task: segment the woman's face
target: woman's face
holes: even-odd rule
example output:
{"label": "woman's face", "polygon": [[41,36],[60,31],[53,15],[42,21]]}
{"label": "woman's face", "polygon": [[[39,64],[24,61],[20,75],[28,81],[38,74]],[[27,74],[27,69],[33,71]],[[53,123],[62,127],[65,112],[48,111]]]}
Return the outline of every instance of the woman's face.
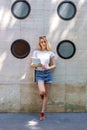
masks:
{"label": "woman's face", "polygon": [[42,50],[46,50],[47,46],[46,41],[45,39],[40,39],[40,45]]}

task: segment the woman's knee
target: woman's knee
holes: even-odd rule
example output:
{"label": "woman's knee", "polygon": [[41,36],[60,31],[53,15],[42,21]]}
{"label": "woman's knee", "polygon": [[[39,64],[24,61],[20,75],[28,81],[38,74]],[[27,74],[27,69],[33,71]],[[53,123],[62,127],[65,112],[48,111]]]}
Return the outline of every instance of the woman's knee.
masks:
{"label": "woman's knee", "polygon": [[45,91],[41,90],[43,91],[40,91],[40,95],[45,95]]}

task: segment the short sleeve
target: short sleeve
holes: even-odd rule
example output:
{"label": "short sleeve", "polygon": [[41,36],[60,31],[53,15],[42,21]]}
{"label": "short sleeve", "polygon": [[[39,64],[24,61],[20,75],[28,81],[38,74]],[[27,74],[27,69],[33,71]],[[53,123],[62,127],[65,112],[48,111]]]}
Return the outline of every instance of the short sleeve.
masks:
{"label": "short sleeve", "polygon": [[37,51],[35,51],[37,50],[33,51],[33,53],[32,57],[37,57]]}
{"label": "short sleeve", "polygon": [[51,59],[53,57],[55,57],[55,53],[53,52],[52,51],[50,55]]}

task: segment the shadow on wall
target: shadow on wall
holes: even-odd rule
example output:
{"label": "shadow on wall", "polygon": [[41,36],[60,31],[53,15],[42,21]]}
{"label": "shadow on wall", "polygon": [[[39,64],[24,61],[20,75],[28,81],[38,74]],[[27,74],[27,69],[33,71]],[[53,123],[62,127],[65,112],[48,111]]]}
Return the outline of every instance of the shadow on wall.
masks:
{"label": "shadow on wall", "polygon": [[[86,19],[86,12],[85,15],[80,14],[84,12],[80,11],[83,6],[86,6],[86,0],[73,1],[76,6],[77,10],[75,17],[73,19],[66,21],[67,20],[63,20],[58,16],[57,11],[57,9],[58,5],[63,1],[61,0],[51,0],[51,5],[52,3],[53,7],[51,11],[48,7],[49,12],[50,10],[50,15],[46,22],[48,21],[48,26],[49,24],[48,29],[48,34],[47,32],[49,39],[53,39],[55,43],[56,42],[58,41],[55,41],[59,39],[61,41],[63,39],[67,38],[67,37],[71,31],[73,34],[73,29],[76,28],[76,32],[74,30],[74,33],[78,33],[77,32],[81,31],[81,28],[82,30],[85,26],[87,20]],[[84,21],[82,22],[80,22],[80,23],[79,22],[78,19],[81,15],[82,18],[80,18]],[[79,26],[78,24],[78,22],[80,24]]]}
{"label": "shadow on wall", "polygon": [[[0,79],[1,83],[4,79],[4,83],[6,81],[12,82],[10,81],[18,81],[18,82],[23,80],[27,82],[29,81],[29,76],[28,72],[32,72],[31,71],[29,67],[29,57],[26,58],[21,60],[16,58],[11,55],[10,48],[11,45],[15,38],[17,39],[22,38],[21,31],[22,33],[22,29],[25,30],[22,27],[22,22],[29,23],[27,24],[28,30],[32,28],[33,34],[34,39],[37,43],[37,37],[42,34],[48,35],[47,36],[50,41],[51,41],[53,50],[56,50],[56,45],[57,47],[58,42],[64,39],[67,39],[67,37],[73,41],[75,42],[77,41],[74,41],[78,39],[77,34],[78,33],[80,34],[80,30],[81,32],[85,26],[87,22],[86,17],[86,13],[85,15],[80,14],[83,12],[78,11],[84,6],[86,6],[86,0],[82,0],[76,1],[74,2],[77,7],[77,12],[75,18],[69,21],[65,21],[61,19],[60,18],[57,13],[57,7],[61,1],[62,0],[49,0],[49,2],[40,1],[38,0],[37,3],[34,1],[30,1],[28,0],[31,6],[31,10],[30,19],[27,18],[26,20],[20,21],[12,16],[11,11],[11,7],[12,3],[11,0],[5,1],[5,0],[2,2],[1,0],[0,9],[0,30],[1,34],[0,45]],[[30,43],[31,45],[32,50],[36,48],[36,44],[33,48],[32,45],[33,39],[27,35],[27,39],[31,39]],[[81,20],[84,20],[79,23],[77,19],[81,16]],[[40,16],[40,10],[43,10],[43,16]],[[32,21],[36,23],[36,25],[30,23]],[[34,16],[34,11],[36,11],[36,14],[38,14]],[[41,2],[41,6],[38,6],[38,2],[40,4]],[[44,25],[40,27],[39,24]],[[84,33],[84,31],[82,35],[80,35],[82,37]],[[38,20],[40,22],[35,22]],[[38,31],[34,30],[37,29],[38,29]],[[26,24],[24,27],[26,28]],[[74,30],[75,27],[75,32]],[[55,43],[55,47],[54,45]]]}
{"label": "shadow on wall", "polygon": [[[73,1],[76,6],[77,10],[75,17],[73,19],[66,21],[68,20],[63,20],[59,17],[57,13],[57,9],[58,5],[63,1],[61,0],[51,0],[51,4],[53,5],[51,9],[49,7],[48,9],[50,13],[50,14],[49,18],[45,19],[45,22],[49,24],[46,25],[45,23],[44,27],[48,37],[52,44],[53,51],[54,50],[56,50],[56,48],[59,42],[66,39],[70,40],[75,44],[77,51],[76,49],[76,53],[74,57],[74,58],[67,60],[63,60],[57,56],[56,59],[56,61],[58,57],[57,65],[56,69],[58,70],[58,74],[55,74],[53,75],[59,78],[56,80],[59,80],[63,81],[63,79],[68,80],[63,82],[68,83],[85,83],[87,79],[87,71],[85,71],[86,69],[87,64],[87,60],[86,56],[87,52],[86,53],[87,48],[86,41],[87,43],[86,30],[87,30],[86,25],[87,22],[85,10],[87,5],[85,4],[87,4],[86,0],[75,0]],[[72,68],[74,68],[73,70],[72,72]],[[76,78],[77,76],[78,78],[78,79]],[[65,77],[64,75],[65,73]],[[61,80],[60,78],[61,76]],[[73,82],[72,80],[73,78]],[[61,81],[57,81],[59,82]]]}

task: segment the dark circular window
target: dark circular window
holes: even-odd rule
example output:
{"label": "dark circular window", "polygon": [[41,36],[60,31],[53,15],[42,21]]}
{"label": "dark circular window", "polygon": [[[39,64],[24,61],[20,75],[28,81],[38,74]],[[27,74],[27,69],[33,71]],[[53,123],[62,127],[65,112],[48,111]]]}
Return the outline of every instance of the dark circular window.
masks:
{"label": "dark circular window", "polygon": [[13,55],[17,58],[21,58],[19,59],[27,57],[30,52],[30,46],[27,41],[21,39],[17,39],[19,40],[14,41],[11,46],[11,51]]}
{"label": "dark circular window", "polygon": [[31,10],[30,4],[26,1],[24,0],[18,0],[14,2],[11,9],[12,13],[15,17],[19,19],[23,19],[27,17],[29,14]]}
{"label": "dark circular window", "polygon": [[73,18],[75,16],[76,12],[76,7],[74,3],[70,1],[64,1],[62,2],[61,2],[57,8],[57,12],[60,17],[65,20],[69,20]]}
{"label": "dark circular window", "polygon": [[63,40],[65,41],[61,41],[57,46],[57,54],[61,57],[65,59],[68,59],[72,57],[75,53],[76,49],[74,43],[68,40]]}

